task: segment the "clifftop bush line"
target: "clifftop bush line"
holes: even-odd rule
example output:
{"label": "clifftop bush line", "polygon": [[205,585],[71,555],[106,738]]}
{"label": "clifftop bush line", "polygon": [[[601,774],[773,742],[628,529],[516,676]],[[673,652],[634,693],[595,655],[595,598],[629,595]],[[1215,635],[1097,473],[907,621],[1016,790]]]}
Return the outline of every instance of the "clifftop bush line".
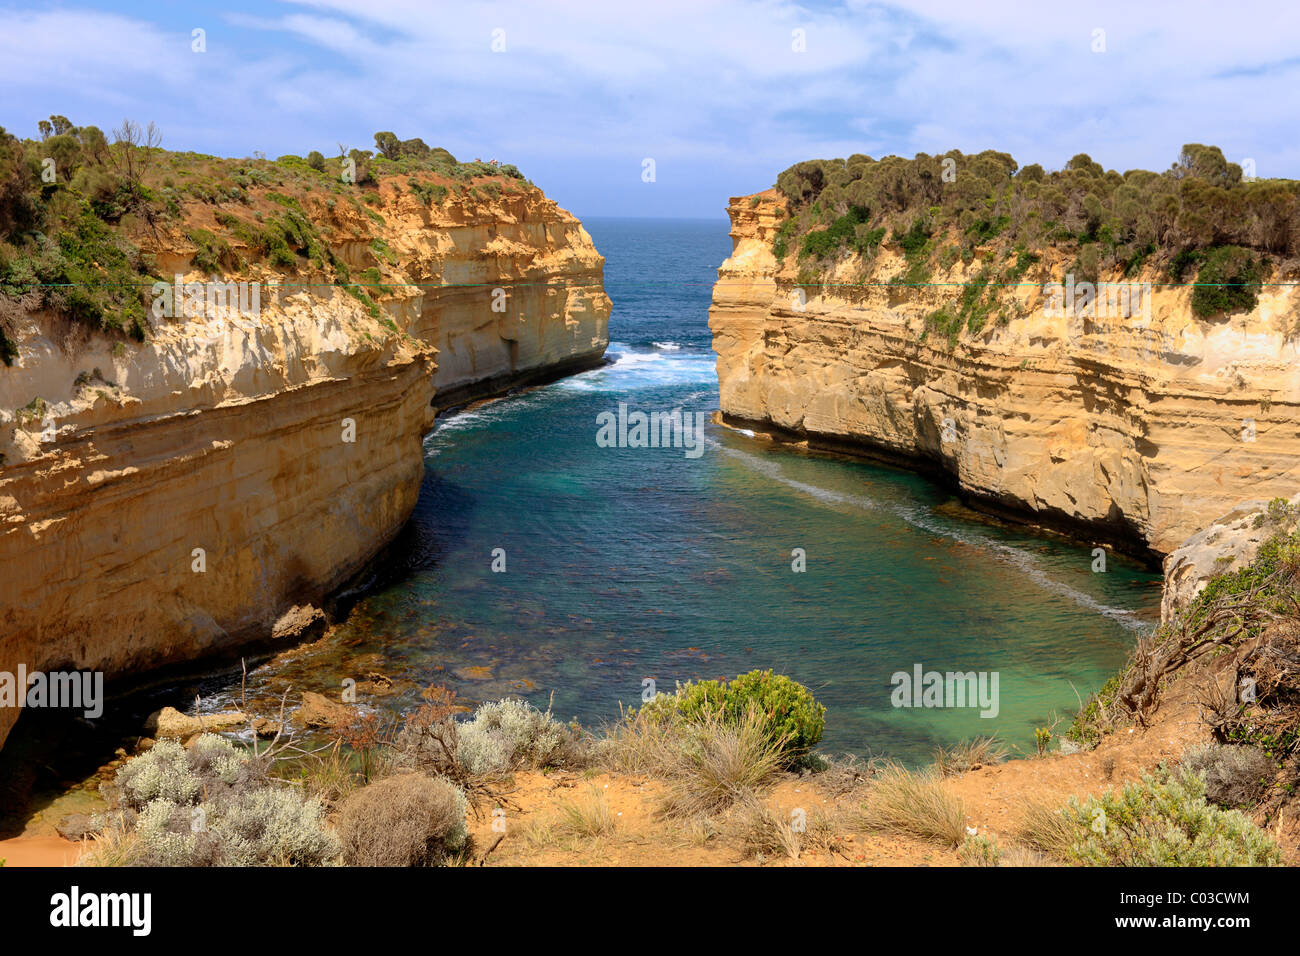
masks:
{"label": "clifftop bush line", "polygon": [[[161,149],[161,131],[126,121],[109,136],[95,126],[79,126],[57,114],[39,124],[41,139],[21,139],[0,128],[0,361],[10,366],[18,355],[13,331],[18,315],[43,308],[90,330],[145,341],[151,329],[148,295],[153,282],[163,280],[155,255],[161,246],[193,246],[192,267],[210,274],[246,273],[254,263],[343,287],[378,316],[372,294],[354,281],[321,232],[337,203],[347,203],[381,226],[384,218],[374,210],[381,181],[428,204],[441,205],[451,194],[493,198],[533,188],[513,165],[478,161],[461,163],[447,149],[427,147],[419,138],[401,141],[390,131],[375,134],[378,152],[340,147],[337,156],[327,159],[322,153],[231,159]],[[215,229],[193,223],[215,218]]]}
{"label": "clifftop bush line", "polygon": [[1064,255],[1077,281],[1119,281],[1153,269],[1170,284],[1193,283],[1193,312],[1202,317],[1253,307],[1262,281],[1288,270],[1287,261],[1300,255],[1300,181],[1244,178],[1239,165],[1228,162],[1217,147],[1189,143],[1165,172],[1106,170],[1083,152],[1075,156],[1059,171],[1048,172],[1036,164],[1022,167],[1007,153],[992,151],[875,159],[865,155],[800,162],[780,173],[775,187],[786,201],[787,217],[773,238],[773,253],[783,265],[793,256],[797,263],[797,285],[824,284],[831,269],[853,254],[861,260],[856,281],[864,285],[871,279],[876,252],[883,244],[904,257],[904,268],[889,284],[908,286],[928,284],[936,270],[951,270],[958,260],[971,268],[963,285],[979,284],[980,291],[954,315],[936,315],[931,325],[954,339],[963,326],[977,333],[997,307],[996,287],[1046,280],[1045,254],[1050,248]]}

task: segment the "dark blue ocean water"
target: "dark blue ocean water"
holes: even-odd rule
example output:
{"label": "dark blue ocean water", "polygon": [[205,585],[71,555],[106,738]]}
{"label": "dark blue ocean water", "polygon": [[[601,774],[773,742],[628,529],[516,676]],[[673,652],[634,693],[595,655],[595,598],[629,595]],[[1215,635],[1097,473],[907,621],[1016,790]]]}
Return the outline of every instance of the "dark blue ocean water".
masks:
{"label": "dark blue ocean water", "polygon": [[[927,759],[935,745],[991,732],[1028,751],[1036,728],[1070,712],[1120,666],[1140,627],[1158,608],[1157,577],[1112,557],[1104,574],[1093,573],[1090,551],[974,519],[944,490],[906,471],[782,450],[709,424],[705,453],[692,459],[680,448],[603,448],[596,443],[597,416],[626,403],[633,409],[713,412],[718,396],[706,314],[717,267],[731,250],[725,221],[590,220],[586,226],[606,260],[606,287],[614,303],[609,366],[445,419],[426,440],[427,474],[420,503],[401,541],[393,580],[361,600],[328,653],[290,674],[299,688],[328,690],[345,677],[381,670],[409,689],[382,704],[396,710],[415,704],[415,687],[444,682],[472,701],[519,693],[591,725],[616,718],[621,704],[637,704],[647,678],[665,690],[682,681],[772,667],[808,685],[829,708],[823,749]],[[922,669],[998,674],[998,716],[985,719],[973,708],[899,708],[891,705],[892,674]],[[791,571],[794,548],[806,551],[807,571]],[[493,554],[504,555],[505,573],[493,572]]]}

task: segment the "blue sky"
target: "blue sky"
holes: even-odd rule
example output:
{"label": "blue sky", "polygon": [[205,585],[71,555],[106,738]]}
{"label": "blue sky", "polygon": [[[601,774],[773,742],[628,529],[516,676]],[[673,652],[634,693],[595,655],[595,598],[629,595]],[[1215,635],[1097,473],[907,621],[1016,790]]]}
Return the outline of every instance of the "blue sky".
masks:
{"label": "blue sky", "polygon": [[[1054,169],[1081,151],[1110,168],[1167,168],[1185,141],[1219,144],[1231,160],[1254,159],[1257,175],[1299,177],[1300,4],[1181,2],[1064,3],[927,0],[904,4],[786,2],[782,0],[656,0],[646,3],[306,0],[140,3],[120,2],[0,6],[0,126],[33,137],[37,121],[53,112],[109,130],[126,117],[160,125],[166,147],[235,156],[373,147],[372,132],[383,129],[446,147],[459,158],[509,161],[578,216],[721,217],[728,197],[768,187],[786,165],[811,157],[998,149]],[[206,53],[191,51],[195,28],[206,30]],[[656,181],[641,179],[644,159],[655,160]],[[1093,52],[1096,30],[1104,31],[1104,52]]]}

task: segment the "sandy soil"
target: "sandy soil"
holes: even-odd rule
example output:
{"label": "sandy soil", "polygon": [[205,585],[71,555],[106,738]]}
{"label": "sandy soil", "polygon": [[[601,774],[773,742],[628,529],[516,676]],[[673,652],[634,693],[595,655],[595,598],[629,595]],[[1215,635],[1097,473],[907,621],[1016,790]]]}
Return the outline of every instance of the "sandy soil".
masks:
{"label": "sandy soil", "polygon": [[83,850],[83,845],[66,840],[59,836],[25,836],[0,841],[0,858],[6,867],[55,867],[72,865]]}

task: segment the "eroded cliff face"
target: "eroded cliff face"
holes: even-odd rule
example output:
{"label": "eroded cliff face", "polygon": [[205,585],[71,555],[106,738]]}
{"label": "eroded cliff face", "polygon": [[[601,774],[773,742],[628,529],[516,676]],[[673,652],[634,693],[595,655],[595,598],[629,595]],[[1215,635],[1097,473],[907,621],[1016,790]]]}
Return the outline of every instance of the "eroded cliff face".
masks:
{"label": "eroded cliff face", "polygon": [[[143,671],[293,631],[314,614],[287,614],[296,606],[322,606],[392,539],[414,508],[424,470],[421,442],[440,406],[599,362],[606,344],[609,301],[602,289],[603,261],[578,221],[532,187],[501,196],[462,194],[435,205],[382,184],[373,213],[326,197],[302,201],[336,255],[354,270],[378,269],[385,286],[372,291],[378,308],[321,279],[306,267],[286,273],[256,267],[242,278],[260,282],[260,315],[220,315],[214,307],[155,321],[144,344],[87,332],[34,308],[13,323],[19,358],[0,374],[0,671],[78,669],[105,670],[110,694],[116,678],[135,679]],[[165,274],[180,273],[188,283],[207,279],[191,265],[196,249],[182,238],[167,237],[153,252]],[[0,707],[0,743],[19,714]],[[185,212],[200,225],[213,213],[200,205]]]}
{"label": "eroded cliff face", "polygon": [[[772,240],[784,217],[782,197],[773,192],[731,200],[733,255],[720,267],[711,312],[723,416],[730,421],[789,431],[814,442],[851,446],[944,469],[973,500],[1143,546],[1161,556],[1244,501],[1291,497],[1300,485],[1300,369],[1293,337],[1298,303],[1294,287],[1265,286],[1254,311],[1202,322],[1191,314],[1189,289],[1155,289],[1149,314],[1075,317],[1048,316],[1041,284],[1007,290],[1006,321],[992,321],[976,335],[963,331],[956,345],[926,332],[926,316],[954,302],[974,270],[957,265],[922,288],[889,287],[886,283],[904,269],[901,257],[884,247],[871,284],[857,285],[855,263],[848,262],[800,302],[796,256],[777,264]],[[1062,282],[1069,264],[1048,262],[1042,270]],[[1149,273],[1126,281],[1159,281]]]}
{"label": "eroded cliff face", "polygon": [[[339,208],[342,253],[351,267],[379,266],[407,287],[392,290],[398,299],[389,306],[399,325],[437,350],[436,403],[441,407],[494,393],[539,378],[599,364],[607,346],[610,303],[603,290],[603,263],[581,223],[535,189],[482,201],[457,196],[431,205],[413,193],[383,192],[382,228],[350,209]],[[390,267],[370,244],[381,237],[390,251]]]}

